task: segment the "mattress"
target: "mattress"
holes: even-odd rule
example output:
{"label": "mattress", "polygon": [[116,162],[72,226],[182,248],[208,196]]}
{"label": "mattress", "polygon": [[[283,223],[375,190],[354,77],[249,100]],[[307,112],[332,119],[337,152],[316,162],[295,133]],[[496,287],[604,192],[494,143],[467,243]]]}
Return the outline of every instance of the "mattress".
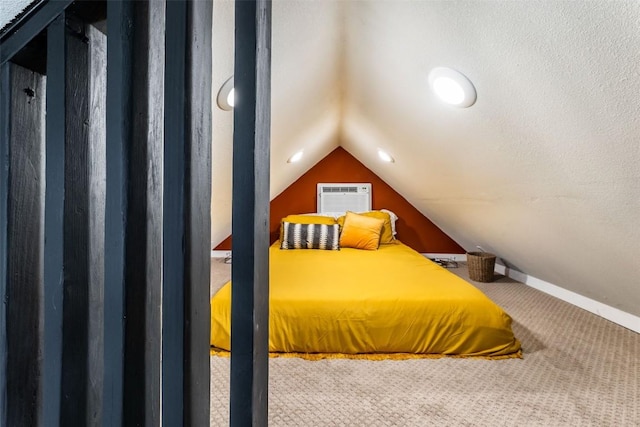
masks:
{"label": "mattress", "polygon": [[[270,247],[269,334],[269,352],[358,354],[400,353],[494,357],[517,354],[521,345],[512,332],[510,316],[475,287],[401,243],[385,245],[373,251],[344,248],[337,250],[281,250],[278,241]],[[230,350],[231,285],[230,281],[211,298],[211,346],[223,350]]]}

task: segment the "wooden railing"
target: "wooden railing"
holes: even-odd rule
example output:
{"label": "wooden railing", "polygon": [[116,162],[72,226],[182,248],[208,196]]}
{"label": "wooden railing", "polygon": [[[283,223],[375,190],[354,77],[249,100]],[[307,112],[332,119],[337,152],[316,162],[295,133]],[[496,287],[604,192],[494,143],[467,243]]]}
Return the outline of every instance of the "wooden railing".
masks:
{"label": "wooden railing", "polygon": [[211,129],[211,59],[212,1],[154,0],[75,1],[44,1],[27,16],[0,36],[0,297],[0,426],[73,425],[182,425],[204,426],[209,424],[209,316]]}

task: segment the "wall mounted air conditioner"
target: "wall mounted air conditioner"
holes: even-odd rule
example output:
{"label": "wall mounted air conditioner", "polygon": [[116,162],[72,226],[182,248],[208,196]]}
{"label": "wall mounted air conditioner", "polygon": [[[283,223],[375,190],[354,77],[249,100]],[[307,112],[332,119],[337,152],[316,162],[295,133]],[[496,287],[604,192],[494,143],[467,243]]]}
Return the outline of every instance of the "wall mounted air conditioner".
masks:
{"label": "wall mounted air conditioner", "polygon": [[371,183],[317,183],[317,213],[338,212],[344,212],[348,211],[359,212],[367,211],[371,210]]}

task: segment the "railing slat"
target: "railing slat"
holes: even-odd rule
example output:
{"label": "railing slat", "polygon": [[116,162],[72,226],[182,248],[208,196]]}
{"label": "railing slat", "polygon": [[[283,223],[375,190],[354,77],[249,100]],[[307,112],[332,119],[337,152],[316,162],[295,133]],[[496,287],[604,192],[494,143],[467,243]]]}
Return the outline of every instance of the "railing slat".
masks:
{"label": "railing slat", "polygon": [[66,129],[65,125],[66,117],[66,59],[65,14],[61,13],[48,28],[47,67],[47,95],[46,144],[45,156],[46,171],[45,214],[44,277],[44,344],[43,367],[43,423],[48,426],[58,426],[60,422],[62,356],[63,290],[63,247],[64,181]]}
{"label": "railing slat", "polygon": [[124,418],[129,425],[159,425],[161,405],[160,398],[162,263],[162,194],[164,110],[164,34],[165,4],[163,0],[152,0],[134,2],[135,19],[133,67],[135,71],[132,77],[133,108],[137,116],[133,123],[133,136],[129,153],[129,170],[127,223],[136,225],[127,228],[126,245],[126,314],[124,402]]}
{"label": "railing slat", "polygon": [[107,136],[106,159],[105,266],[104,311],[104,365],[103,426],[119,426],[126,425],[123,415],[124,351],[124,328],[126,257],[125,259],[127,195],[128,178],[127,167],[127,153],[132,133],[132,58],[133,4],[131,0],[107,2],[107,25],[109,32],[107,40],[107,79],[106,132]]}
{"label": "railing slat", "polygon": [[235,63],[234,80],[237,94],[241,96],[234,109],[232,227],[233,243],[232,286],[231,387],[231,403],[230,420],[232,426],[267,425],[268,354],[269,236],[270,100],[271,30],[271,2],[267,0],[235,2]]}
{"label": "railing slat", "polygon": [[6,301],[8,282],[8,213],[9,179],[10,138],[11,98],[10,100],[11,84],[10,67],[7,63],[0,65],[0,425],[7,425],[7,318]]}
{"label": "railing slat", "polygon": [[45,80],[42,75],[16,65],[11,64],[11,119],[9,195],[8,237],[10,251],[8,264],[7,311],[7,332],[8,354],[7,371],[8,391],[8,425],[35,425],[39,423],[41,400],[41,366],[39,362],[42,349],[41,335],[42,331],[42,277],[43,273],[44,173]]}
{"label": "railing slat", "polygon": [[102,398],[102,329],[103,313],[102,306],[104,246],[104,155],[105,145],[104,128],[105,124],[104,111],[106,58],[104,34],[77,18],[67,16],[66,45],[66,97],[65,102],[66,116],[64,192],[64,226],[63,240],[64,286],[61,425],[68,425],[79,422],[89,425],[100,423]]}
{"label": "railing slat", "polygon": [[163,245],[163,276],[162,391],[162,415],[163,425],[170,426],[182,425],[184,414],[184,288],[185,284],[184,269],[185,248],[184,244],[185,228],[184,217],[185,195],[185,146],[186,130],[185,126],[187,5],[185,0],[167,2],[166,13],[165,62],[165,131],[164,154]]}
{"label": "railing slat", "polygon": [[186,252],[185,323],[190,326],[185,330],[185,352],[184,356],[185,372],[185,409],[184,426],[200,426],[209,424],[210,374],[210,275],[211,261],[210,257],[211,211],[211,156],[212,100],[211,96],[212,54],[211,46],[212,30],[212,1],[190,1],[188,13],[187,60],[188,119],[187,156],[188,168],[186,198]]}

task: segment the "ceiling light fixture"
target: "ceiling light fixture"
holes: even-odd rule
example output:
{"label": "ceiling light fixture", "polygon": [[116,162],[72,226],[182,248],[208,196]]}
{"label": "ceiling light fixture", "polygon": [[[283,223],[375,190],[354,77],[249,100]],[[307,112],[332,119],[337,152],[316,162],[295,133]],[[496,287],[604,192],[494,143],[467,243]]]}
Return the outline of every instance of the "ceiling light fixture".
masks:
{"label": "ceiling light fixture", "polygon": [[304,151],[302,149],[291,156],[287,161],[289,163],[295,163],[301,160],[303,156]]}
{"label": "ceiling light fixture", "polygon": [[429,72],[428,80],[432,90],[442,101],[450,105],[462,108],[469,107],[475,103],[477,98],[477,94],[474,86],[470,80],[461,73],[450,68],[442,67],[436,67]]}
{"label": "ceiling light fixture", "polygon": [[233,87],[227,96],[226,101],[227,99],[227,104],[228,104],[232,107],[236,106],[235,105],[235,90]]}
{"label": "ceiling light fixture", "polygon": [[388,163],[392,163],[395,162],[395,159],[389,154],[385,151],[381,149],[378,149],[378,155],[381,160]]}
{"label": "ceiling light fixture", "polygon": [[235,98],[234,79],[232,75],[222,86],[218,93],[217,98],[217,104],[222,110],[229,111],[233,109],[235,105]]}

